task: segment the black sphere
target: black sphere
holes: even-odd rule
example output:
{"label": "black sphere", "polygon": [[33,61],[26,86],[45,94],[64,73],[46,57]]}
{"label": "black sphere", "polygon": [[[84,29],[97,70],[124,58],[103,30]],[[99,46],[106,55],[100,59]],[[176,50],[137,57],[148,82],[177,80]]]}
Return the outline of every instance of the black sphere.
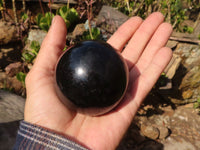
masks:
{"label": "black sphere", "polygon": [[105,42],[95,41],[84,41],[74,46],[65,52],[60,58],[56,68],[56,81],[59,89],[66,99],[67,100],[77,107],[85,109],[90,108],[106,108],[114,105],[121,100],[126,90],[128,82],[128,71],[127,66],[124,60],[120,54],[111,46]]}

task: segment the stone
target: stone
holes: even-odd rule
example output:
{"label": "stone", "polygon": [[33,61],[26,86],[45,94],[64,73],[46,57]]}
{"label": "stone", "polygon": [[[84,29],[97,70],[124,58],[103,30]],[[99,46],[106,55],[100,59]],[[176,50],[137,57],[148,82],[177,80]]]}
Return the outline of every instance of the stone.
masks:
{"label": "stone", "polygon": [[178,42],[177,41],[169,40],[166,45],[166,47],[168,47],[172,49],[173,49],[177,46]]}
{"label": "stone", "polygon": [[200,65],[194,67],[190,70],[189,71],[183,78],[181,83],[180,88],[183,92],[182,96],[184,97],[182,98],[197,98],[199,97],[200,89]]}
{"label": "stone", "polygon": [[198,150],[193,144],[186,140],[182,138],[179,138],[179,140],[175,140],[175,139],[170,138],[168,139],[167,139],[164,150]]}
{"label": "stone", "polygon": [[11,90],[16,93],[19,94],[23,94],[25,93],[25,89],[20,81],[17,80],[16,76],[12,77],[9,77],[8,74],[7,76],[5,72],[0,72],[0,89],[4,89]]}
{"label": "stone", "polygon": [[[186,33],[173,31],[171,37],[175,37],[178,39],[176,40],[181,40],[181,38],[189,39],[193,39],[193,40],[197,39],[197,36],[194,34]],[[193,31],[193,33],[194,33],[194,32]],[[170,39],[171,39],[171,38],[170,37]]]}
{"label": "stone", "polygon": [[154,140],[158,138],[159,136],[159,132],[158,128],[155,127],[151,125],[146,125],[142,124],[140,129],[141,129],[142,134],[147,137],[151,139],[155,139]]}
{"label": "stone", "polygon": [[173,54],[173,56],[169,63],[165,69],[164,71],[166,75],[168,78],[168,79],[172,79],[174,76],[176,72],[176,71],[180,65],[181,64],[181,60],[182,60],[180,56],[176,54]]}
{"label": "stone", "polygon": [[177,46],[177,47],[174,52],[174,54],[178,55],[181,59],[181,70],[178,71],[179,74],[176,74],[177,77],[181,77],[181,79],[178,79],[180,83],[178,83],[178,89],[181,93],[183,99],[181,101],[184,103],[188,103],[188,99],[190,102],[194,102],[199,96],[200,90],[200,48],[198,45],[185,43],[179,43]]}
{"label": "stone", "polygon": [[174,54],[175,54],[179,55],[182,59],[181,63],[189,70],[190,69],[194,67],[190,65],[192,65],[192,64],[198,60],[199,60],[200,56],[200,47],[198,45],[183,43],[179,43],[177,46],[177,47],[174,52]]}
{"label": "stone", "polygon": [[13,47],[8,47],[10,48],[1,48],[1,52],[4,53],[4,56],[7,56],[7,53],[9,53],[15,50],[14,49]]}
{"label": "stone", "polygon": [[25,93],[25,88],[22,83],[18,80],[17,79],[15,75],[14,77],[8,78],[9,82],[9,86],[8,84],[10,90],[11,89],[15,91],[13,92],[17,92],[16,93],[24,95]]}
{"label": "stone", "polygon": [[159,130],[160,135],[159,133],[159,139],[166,139],[170,134],[169,129],[167,127],[163,126],[157,126],[157,127]]}
{"label": "stone", "polygon": [[167,82],[165,86],[161,86],[160,85],[159,90],[167,90],[172,89],[173,85],[172,87],[172,81],[170,80],[165,81]]}
{"label": "stone", "polygon": [[9,23],[1,21],[0,22],[0,30],[1,28],[0,33],[0,45],[8,44],[10,42],[16,41],[18,39],[19,35],[17,33],[17,28],[13,25]]}
{"label": "stone", "polygon": [[84,24],[77,24],[75,28],[74,29],[72,34],[73,38],[75,38],[82,35],[85,31],[87,31],[85,28]]}
{"label": "stone", "polygon": [[42,30],[37,29],[33,29],[29,31],[31,32],[28,33],[28,40],[31,44],[32,41],[35,41],[39,42],[40,46],[42,43],[42,42],[47,34],[48,33]]}
{"label": "stone", "polygon": [[13,147],[16,141],[17,132],[19,127],[19,122],[21,121],[11,121],[13,122],[1,123],[0,124],[0,149],[3,150],[9,150],[13,149]]}
{"label": "stone", "polygon": [[193,93],[194,92],[190,89],[187,90],[182,93],[183,100],[184,99],[188,99],[192,97]]}
{"label": "stone", "polygon": [[56,10],[66,5],[64,4],[57,4],[53,3],[50,5],[48,5],[50,8]]}
{"label": "stone", "polygon": [[5,86],[6,82],[6,73],[4,72],[0,72],[0,89],[4,89],[6,85]]}
{"label": "stone", "polygon": [[197,22],[196,20],[195,26],[195,30],[194,28],[193,34],[197,37],[199,36],[200,32],[200,18]]}
{"label": "stone", "polygon": [[[182,150],[200,150],[200,125],[199,127],[200,121],[200,117],[197,111],[196,112],[191,104],[185,104],[187,105],[182,105],[176,108],[177,109],[172,109],[170,105],[158,108],[163,110],[163,113],[158,114],[158,113],[153,114],[148,118],[144,115],[140,114],[136,116],[129,129],[125,138],[117,150],[125,150],[129,149],[140,150]],[[144,129],[148,126],[153,126],[153,128],[159,130],[159,135],[158,139],[151,139],[146,136],[145,140],[139,136],[144,134]],[[137,122],[137,126],[133,125]],[[140,126],[140,129],[136,128]],[[131,131],[134,130],[134,132]],[[131,138],[131,143],[130,141]]]}
{"label": "stone", "polygon": [[112,7],[108,6],[106,6],[104,5],[100,11],[97,18],[97,25],[98,25],[110,32],[113,33],[115,32],[117,28],[127,20],[129,19],[129,17]]}
{"label": "stone", "polygon": [[7,91],[1,90],[0,91],[0,123],[13,122],[11,121],[22,120],[24,117],[24,113],[25,99],[20,96],[17,95]]}
{"label": "stone", "polygon": [[6,74],[10,77],[14,77],[15,75],[21,71],[22,71],[23,67],[21,62],[15,62],[17,63],[12,63],[7,66],[6,66],[5,70]]}

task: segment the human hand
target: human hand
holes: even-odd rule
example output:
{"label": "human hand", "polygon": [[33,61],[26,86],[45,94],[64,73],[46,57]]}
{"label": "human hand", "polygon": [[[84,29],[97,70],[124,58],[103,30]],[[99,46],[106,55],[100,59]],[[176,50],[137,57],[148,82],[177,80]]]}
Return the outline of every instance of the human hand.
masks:
{"label": "human hand", "polygon": [[172,55],[171,49],[164,47],[172,31],[171,25],[167,23],[163,23],[164,18],[162,14],[158,13],[153,13],[144,21],[138,17],[132,17],[117,30],[114,34],[107,42],[113,46],[117,50],[121,52],[123,57],[127,60],[129,71],[129,85],[125,96],[120,104],[112,111],[104,115],[94,117],[82,114],[78,112],[68,109],[62,103],[56,93],[55,86],[55,67],[65,45],[66,35],[66,31],[65,24],[61,17],[56,16],[48,33],[43,42],[40,50],[33,67],[26,77],[27,98],[25,108],[25,121],[62,133],[82,143],[92,149],[98,150],[115,149],[119,143],[132,121],[132,120],[145,97],[151,89],[170,60]]}

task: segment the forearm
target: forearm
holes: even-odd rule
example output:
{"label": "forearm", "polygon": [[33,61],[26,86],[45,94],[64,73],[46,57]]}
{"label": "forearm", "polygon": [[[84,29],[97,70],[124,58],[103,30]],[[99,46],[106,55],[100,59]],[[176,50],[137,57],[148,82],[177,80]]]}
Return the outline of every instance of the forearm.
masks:
{"label": "forearm", "polygon": [[17,136],[16,141],[16,143],[13,149],[16,150],[23,149],[42,149],[61,150],[59,149],[68,150],[87,150],[89,149],[85,148],[79,144],[69,139],[62,135],[60,135],[47,129],[41,127],[36,125],[34,125],[24,121],[21,121]]}

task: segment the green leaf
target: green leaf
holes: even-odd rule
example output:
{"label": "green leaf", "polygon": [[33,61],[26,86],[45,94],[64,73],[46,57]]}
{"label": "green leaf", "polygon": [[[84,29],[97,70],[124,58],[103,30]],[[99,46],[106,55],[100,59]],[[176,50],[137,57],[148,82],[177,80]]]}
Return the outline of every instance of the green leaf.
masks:
{"label": "green leaf", "polygon": [[72,8],[68,11],[67,17],[67,21],[68,20],[72,23],[76,21],[77,19],[78,21],[78,11],[77,13],[76,9]]}
{"label": "green leaf", "polygon": [[74,22],[77,20],[78,20],[79,16],[78,15],[78,11],[77,13],[76,9],[72,8],[71,9],[66,6],[65,6],[61,7],[61,8],[57,10],[57,14],[61,16],[64,20],[66,24],[67,28]]}
{"label": "green leaf", "polygon": [[38,53],[40,48],[40,45],[38,41],[32,41],[30,47],[31,49]]}
{"label": "green leaf", "polygon": [[40,12],[36,17],[35,20],[37,25],[39,26],[41,19],[43,16]]}
{"label": "green leaf", "polygon": [[99,28],[92,28],[91,31],[93,38],[93,39],[92,38],[90,35],[89,30],[84,32],[82,36],[82,40],[91,40],[91,39],[94,40],[95,38],[97,40],[101,38],[101,33]]}
{"label": "green leaf", "polygon": [[3,2],[4,1],[0,0],[0,7],[3,7]]}
{"label": "green leaf", "polygon": [[196,109],[200,107],[200,104],[198,103],[194,103],[193,107]]}
{"label": "green leaf", "polygon": [[45,16],[43,16],[43,15],[39,13],[36,18],[36,22],[37,24],[42,30],[47,31],[48,31],[51,25],[52,19],[54,16],[54,14],[49,12],[45,13]]}
{"label": "green leaf", "polygon": [[23,60],[29,63],[32,63],[33,59],[34,61],[35,55],[31,54],[28,50],[25,50],[22,54],[22,60]]}
{"label": "green leaf", "polygon": [[22,82],[23,85],[25,85],[25,82],[26,74],[22,72],[20,72],[16,74],[16,77],[18,81]]}
{"label": "green leaf", "polygon": [[32,63],[32,62],[36,57],[40,49],[40,45],[39,42],[35,41],[32,41],[30,45],[30,49],[32,50],[24,50],[22,53],[22,60],[26,61],[24,62]]}
{"label": "green leaf", "polygon": [[23,12],[21,14],[21,18],[24,22],[27,18],[28,20],[28,14]]}

